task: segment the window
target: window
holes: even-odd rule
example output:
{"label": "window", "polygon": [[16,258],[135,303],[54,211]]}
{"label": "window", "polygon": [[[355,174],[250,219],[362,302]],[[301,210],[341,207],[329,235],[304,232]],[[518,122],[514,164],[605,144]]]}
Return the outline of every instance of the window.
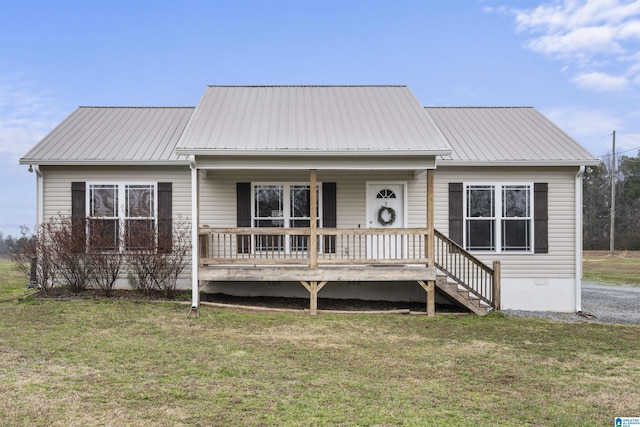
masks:
{"label": "window", "polygon": [[532,211],[532,184],[514,184],[502,185],[484,184],[474,185],[468,184],[465,189],[465,246],[468,251],[483,251],[506,252],[516,251],[523,252],[531,252],[533,247],[532,242],[533,228]]}
{"label": "window", "polygon": [[530,203],[531,203],[531,195],[530,186],[524,185],[510,185],[502,187],[502,198],[501,247],[503,251],[530,251],[532,247],[531,242],[531,227],[532,223]]}
{"label": "window", "polygon": [[102,249],[115,249],[119,247],[118,194],[118,189],[116,185],[90,185],[89,208],[89,240],[91,247]]}
{"label": "window", "polygon": [[[310,202],[310,186],[306,184],[253,184],[253,214],[252,223],[253,227],[296,228],[310,228],[311,211]],[[275,250],[290,252],[299,251],[306,251],[308,247],[308,236],[298,235],[291,235],[287,238],[283,235],[262,235],[255,238],[255,249],[260,251]],[[321,223],[320,207],[316,205],[316,212],[319,227]],[[320,204],[319,187],[316,188],[318,204]]]}
{"label": "window", "polygon": [[89,242],[91,246],[106,249],[132,250],[152,247],[156,237],[157,219],[157,197],[155,184],[95,184],[89,183],[88,191]]}
{"label": "window", "polygon": [[[253,227],[285,227],[284,208],[284,198],[283,185],[256,185],[254,191],[255,203]],[[284,240],[282,235],[260,235],[256,237],[256,250],[284,250]]]}
{"label": "window", "polygon": [[155,222],[154,185],[125,185],[125,229],[127,238],[125,239],[126,249],[147,249],[153,247],[155,236],[156,220]]}
{"label": "window", "polygon": [[467,186],[466,235],[467,249],[472,251],[479,250],[484,250],[495,251],[495,202],[494,198],[495,186]]}

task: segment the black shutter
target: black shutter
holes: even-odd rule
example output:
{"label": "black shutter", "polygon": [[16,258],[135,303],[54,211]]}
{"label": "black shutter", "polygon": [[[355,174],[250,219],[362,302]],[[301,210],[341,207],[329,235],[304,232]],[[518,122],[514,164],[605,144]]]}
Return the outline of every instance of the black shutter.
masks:
{"label": "black shutter", "polygon": [[449,183],[449,238],[461,246],[463,245],[463,223],[464,217],[463,194],[463,183]]}
{"label": "black shutter", "polygon": [[[86,186],[85,182],[71,182],[71,209],[72,231],[73,235],[78,237],[78,242],[86,242],[86,219],[87,215],[86,208]],[[84,249],[84,244],[82,246]]]}
{"label": "black shutter", "polygon": [[160,182],[157,184],[158,198],[158,251],[162,253],[169,253],[172,249],[172,182]]}
{"label": "black shutter", "polygon": [[[251,227],[251,183],[237,183],[237,201],[236,199],[237,207],[237,227]],[[237,253],[250,253],[251,247],[249,235],[239,235],[237,239]]]}
{"label": "black shutter", "polygon": [[535,241],[534,253],[548,253],[548,183],[534,183],[534,243]]}
{"label": "black shutter", "polygon": [[[336,190],[336,183],[327,182],[322,184],[322,219],[323,221],[322,228],[337,228],[337,213]],[[324,253],[335,253],[336,250],[335,245],[335,236],[324,236]]]}

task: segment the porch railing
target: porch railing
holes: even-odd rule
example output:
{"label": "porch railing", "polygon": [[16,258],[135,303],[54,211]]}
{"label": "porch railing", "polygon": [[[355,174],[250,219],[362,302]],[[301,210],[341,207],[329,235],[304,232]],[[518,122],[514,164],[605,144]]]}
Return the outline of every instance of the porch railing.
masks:
{"label": "porch railing", "polygon": [[495,309],[500,310],[500,261],[495,261],[491,269],[456,243],[438,231],[434,229],[434,256],[435,266],[443,272],[453,281],[464,288],[471,294],[483,301]]}
{"label": "porch railing", "polygon": [[292,264],[309,265],[340,265],[363,265],[378,264],[391,265],[428,263],[427,246],[428,228],[378,229],[353,229],[319,228],[315,230],[317,246],[317,251],[310,251],[309,247],[312,237],[311,228],[203,228],[199,229],[200,262],[205,265],[210,264],[242,263],[256,265]]}

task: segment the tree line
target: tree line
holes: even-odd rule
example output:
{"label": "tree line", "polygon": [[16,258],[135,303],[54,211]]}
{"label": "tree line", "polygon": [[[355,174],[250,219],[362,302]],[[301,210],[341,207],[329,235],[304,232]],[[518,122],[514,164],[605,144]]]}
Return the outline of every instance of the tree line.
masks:
{"label": "tree line", "polygon": [[[640,250],[640,149],[636,157],[626,156],[620,156],[617,160],[614,179],[615,191],[615,229],[614,238],[616,250]],[[584,175],[583,196],[584,209],[583,226],[583,248],[589,250],[605,250],[610,248],[611,192],[612,164],[608,162],[601,162],[599,166],[593,168]]]}
{"label": "tree line", "polygon": [[25,246],[31,237],[30,229],[25,226],[21,226],[21,232],[19,236],[6,235],[0,231],[0,258],[3,257],[8,258],[10,254],[14,252],[19,251]]}

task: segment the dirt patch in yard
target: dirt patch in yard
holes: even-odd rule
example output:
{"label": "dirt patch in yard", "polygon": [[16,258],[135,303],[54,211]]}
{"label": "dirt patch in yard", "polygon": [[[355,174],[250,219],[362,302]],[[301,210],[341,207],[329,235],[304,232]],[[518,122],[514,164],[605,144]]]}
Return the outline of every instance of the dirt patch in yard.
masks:
{"label": "dirt patch in yard", "polygon": [[[38,292],[31,296],[37,299],[45,299],[68,300],[76,299],[91,300],[102,300],[106,299],[132,301],[171,301],[182,302],[191,300],[191,291],[180,291],[168,296],[161,292],[144,293],[133,290],[114,290],[110,296],[106,296],[102,291],[90,289],[79,292],[73,292],[66,288],[53,288],[46,294]],[[236,306],[256,307],[270,309],[309,310],[309,298],[301,298],[272,297],[262,296],[248,297],[234,296],[218,293],[201,294],[201,301]],[[382,311],[409,310],[413,312],[426,312],[426,302],[415,302],[371,301],[352,299],[318,298],[318,310],[345,311]],[[451,305],[436,304],[436,313],[464,313],[469,312],[463,308]]]}
{"label": "dirt patch in yard", "polygon": [[[323,310],[346,311],[380,311],[409,310],[413,312],[426,312],[426,302],[404,302],[382,301],[370,301],[354,299],[344,299],[318,298],[318,309]],[[309,309],[309,298],[261,297],[242,297],[216,293],[202,295],[202,301],[233,305],[267,308],[277,308],[295,310],[304,310]],[[469,312],[463,308],[450,305],[446,305],[436,304],[436,312],[443,313],[452,313]]]}

